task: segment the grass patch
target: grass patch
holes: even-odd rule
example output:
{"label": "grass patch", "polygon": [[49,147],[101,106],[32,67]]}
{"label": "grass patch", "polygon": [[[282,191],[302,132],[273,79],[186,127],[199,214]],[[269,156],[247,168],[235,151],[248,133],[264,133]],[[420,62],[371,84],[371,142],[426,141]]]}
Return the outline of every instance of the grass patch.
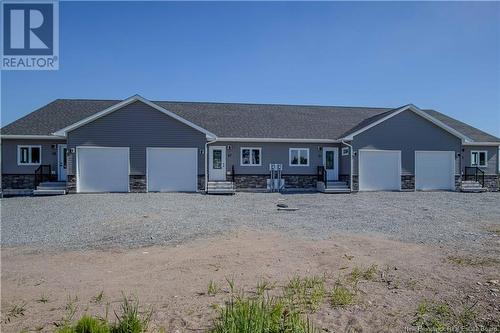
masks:
{"label": "grass patch", "polygon": [[500,264],[500,260],[495,258],[491,258],[485,257],[483,258],[471,257],[449,256],[446,258],[452,263],[456,265],[465,266],[491,266],[496,264]]}
{"label": "grass patch", "polygon": [[333,308],[345,307],[346,306],[353,304],[354,302],[355,293],[351,291],[346,287],[343,285],[338,281],[337,281],[330,295],[330,303]]}
{"label": "grass patch", "polygon": [[353,283],[356,284],[361,280],[372,281],[375,279],[378,268],[377,265],[374,264],[365,269],[357,267],[354,268],[351,272],[348,277],[348,280]]}
{"label": "grass patch", "polygon": [[214,333],[239,333],[243,332],[262,333],[308,333],[317,332],[311,323],[308,318],[303,318],[298,312],[291,310],[285,302],[278,298],[267,298],[259,297],[254,299],[242,297],[232,297],[230,301],[221,309],[218,317],[214,320],[213,327],[209,332]]}
{"label": "grass patch", "polygon": [[475,331],[482,326],[476,322],[477,317],[476,313],[473,309],[474,305],[467,307],[467,306],[460,309],[454,309],[445,303],[439,302],[431,302],[423,300],[418,306],[415,316],[416,317],[412,324],[416,328],[418,332],[462,332]]}
{"label": "grass patch", "polygon": [[289,282],[283,289],[283,298],[292,307],[300,312],[310,311],[314,312],[319,308],[325,297],[326,293],[324,282],[324,278],[316,276],[301,278],[297,276],[292,278]]}
{"label": "grass patch", "polygon": [[275,287],[269,281],[265,280],[260,280],[262,281],[258,281],[256,288],[256,294],[259,296],[263,296],[265,292],[273,289]]}
{"label": "grass patch", "polygon": [[96,296],[92,297],[91,301],[94,303],[101,303],[104,297],[104,291],[100,291],[102,292],[99,292]]}
{"label": "grass patch", "polygon": [[56,333],[110,333],[110,329],[109,325],[105,320],[85,315],[75,324],[77,325],[72,326],[68,324],[56,330]]}
{"label": "grass patch", "polygon": [[212,296],[217,294],[220,290],[219,286],[212,280],[211,279],[208,285],[207,292],[208,295],[212,295]]}

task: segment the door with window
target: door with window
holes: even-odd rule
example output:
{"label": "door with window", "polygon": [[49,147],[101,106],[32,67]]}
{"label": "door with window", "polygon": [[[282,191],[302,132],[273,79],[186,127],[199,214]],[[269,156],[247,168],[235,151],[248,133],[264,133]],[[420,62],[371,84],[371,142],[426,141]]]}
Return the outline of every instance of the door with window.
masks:
{"label": "door with window", "polygon": [[338,169],[338,148],[332,147],[324,147],[323,150],[323,165],[325,168],[327,176],[327,181],[337,181],[339,172]]}
{"label": "door with window", "polygon": [[67,173],[67,145],[65,144],[59,144],[58,147],[58,180],[61,181],[66,181]]}
{"label": "door with window", "polygon": [[226,146],[209,146],[209,180],[214,181],[226,181]]}

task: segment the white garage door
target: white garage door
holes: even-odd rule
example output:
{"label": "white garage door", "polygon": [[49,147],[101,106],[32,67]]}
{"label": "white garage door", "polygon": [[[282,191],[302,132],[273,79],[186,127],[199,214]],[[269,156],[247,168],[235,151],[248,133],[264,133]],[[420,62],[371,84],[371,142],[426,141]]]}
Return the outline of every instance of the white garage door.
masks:
{"label": "white garage door", "polygon": [[401,190],[401,151],[385,150],[359,150],[359,191]]}
{"label": "white garage door", "polygon": [[77,192],[129,192],[129,148],[125,147],[77,147]]}
{"label": "white garage door", "polygon": [[453,190],[455,187],[455,151],[415,151],[415,186],[416,190]]}
{"label": "white garage door", "polygon": [[198,152],[198,148],[147,148],[147,184],[149,192],[160,192],[183,191],[192,192],[197,190],[197,184],[198,164],[197,160]]}

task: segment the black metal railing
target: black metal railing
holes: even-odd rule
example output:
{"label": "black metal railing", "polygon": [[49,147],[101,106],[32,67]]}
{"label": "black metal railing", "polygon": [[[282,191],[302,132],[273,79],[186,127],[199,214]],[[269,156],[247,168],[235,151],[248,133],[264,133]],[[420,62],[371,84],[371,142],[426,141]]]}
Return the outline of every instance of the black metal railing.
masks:
{"label": "black metal railing", "polygon": [[231,170],[231,174],[233,185],[235,182],[235,169],[233,164]]}
{"label": "black metal railing", "polygon": [[35,187],[36,187],[41,183],[45,181],[50,181],[52,177],[51,172],[51,165],[40,165],[35,171],[34,176],[35,174],[35,179],[34,177],[35,183]]}
{"label": "black metal railing", "polygon": [[324,166],[318,166],[317,170],[318,174],[318,181],[323,182],[326,190],[327,186],[327,174],[326,170]]}
{"label": "black metal railing", "polygon": [[464,179],[465,181],[470,180],[476,181],[480,183],[483,188],[484,186],[484,175],[485,175],[484,171],[477,167],[465,167]]}

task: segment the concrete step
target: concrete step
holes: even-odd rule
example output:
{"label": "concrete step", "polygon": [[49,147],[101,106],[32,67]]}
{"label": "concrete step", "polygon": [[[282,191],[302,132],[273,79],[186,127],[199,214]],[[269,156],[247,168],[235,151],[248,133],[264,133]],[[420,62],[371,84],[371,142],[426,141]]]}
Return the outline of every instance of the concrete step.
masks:
{"label": "concrete step", "polygon": [[54,195],[65,195],[67,191],[63,190],[56,189],[44,190],[40,190],[38,189],[33,191],[33,195],[37,196]]}
{"label": "concrete step", "polygon": [[62,181],[55,181],[53,182],[43,182],[38,185],[38,186],[47,187],[61,187],[66,188],[66,182]]}
{"label": "concrete step", "polygon": [[333,185],[340,185],[347,186],[347,182],[343,181],[328,181],[327,184],[328,186]]}
{"label": "concrete step", "polygon": [[349,193],[351,192],[349,188],[327,188],[322,191],[324,193]]}
{"label": "concrete step", "polygon": [[207,191],[208,194],[234,194],[235,192],[235,190],[233,189],[216,189],[214,188],[210,189],[210,187]]}
{"label": "concrete step", "polygon": [[66,188],[66,186],[43,186],[39,185],[38,187],[37,185],[37,190],[65,190]]}
{"label": "concrete step", "polygon": [[488,190],[485,188],[461,188],[460,190],[461,192],[478,193],[485,192]]}

